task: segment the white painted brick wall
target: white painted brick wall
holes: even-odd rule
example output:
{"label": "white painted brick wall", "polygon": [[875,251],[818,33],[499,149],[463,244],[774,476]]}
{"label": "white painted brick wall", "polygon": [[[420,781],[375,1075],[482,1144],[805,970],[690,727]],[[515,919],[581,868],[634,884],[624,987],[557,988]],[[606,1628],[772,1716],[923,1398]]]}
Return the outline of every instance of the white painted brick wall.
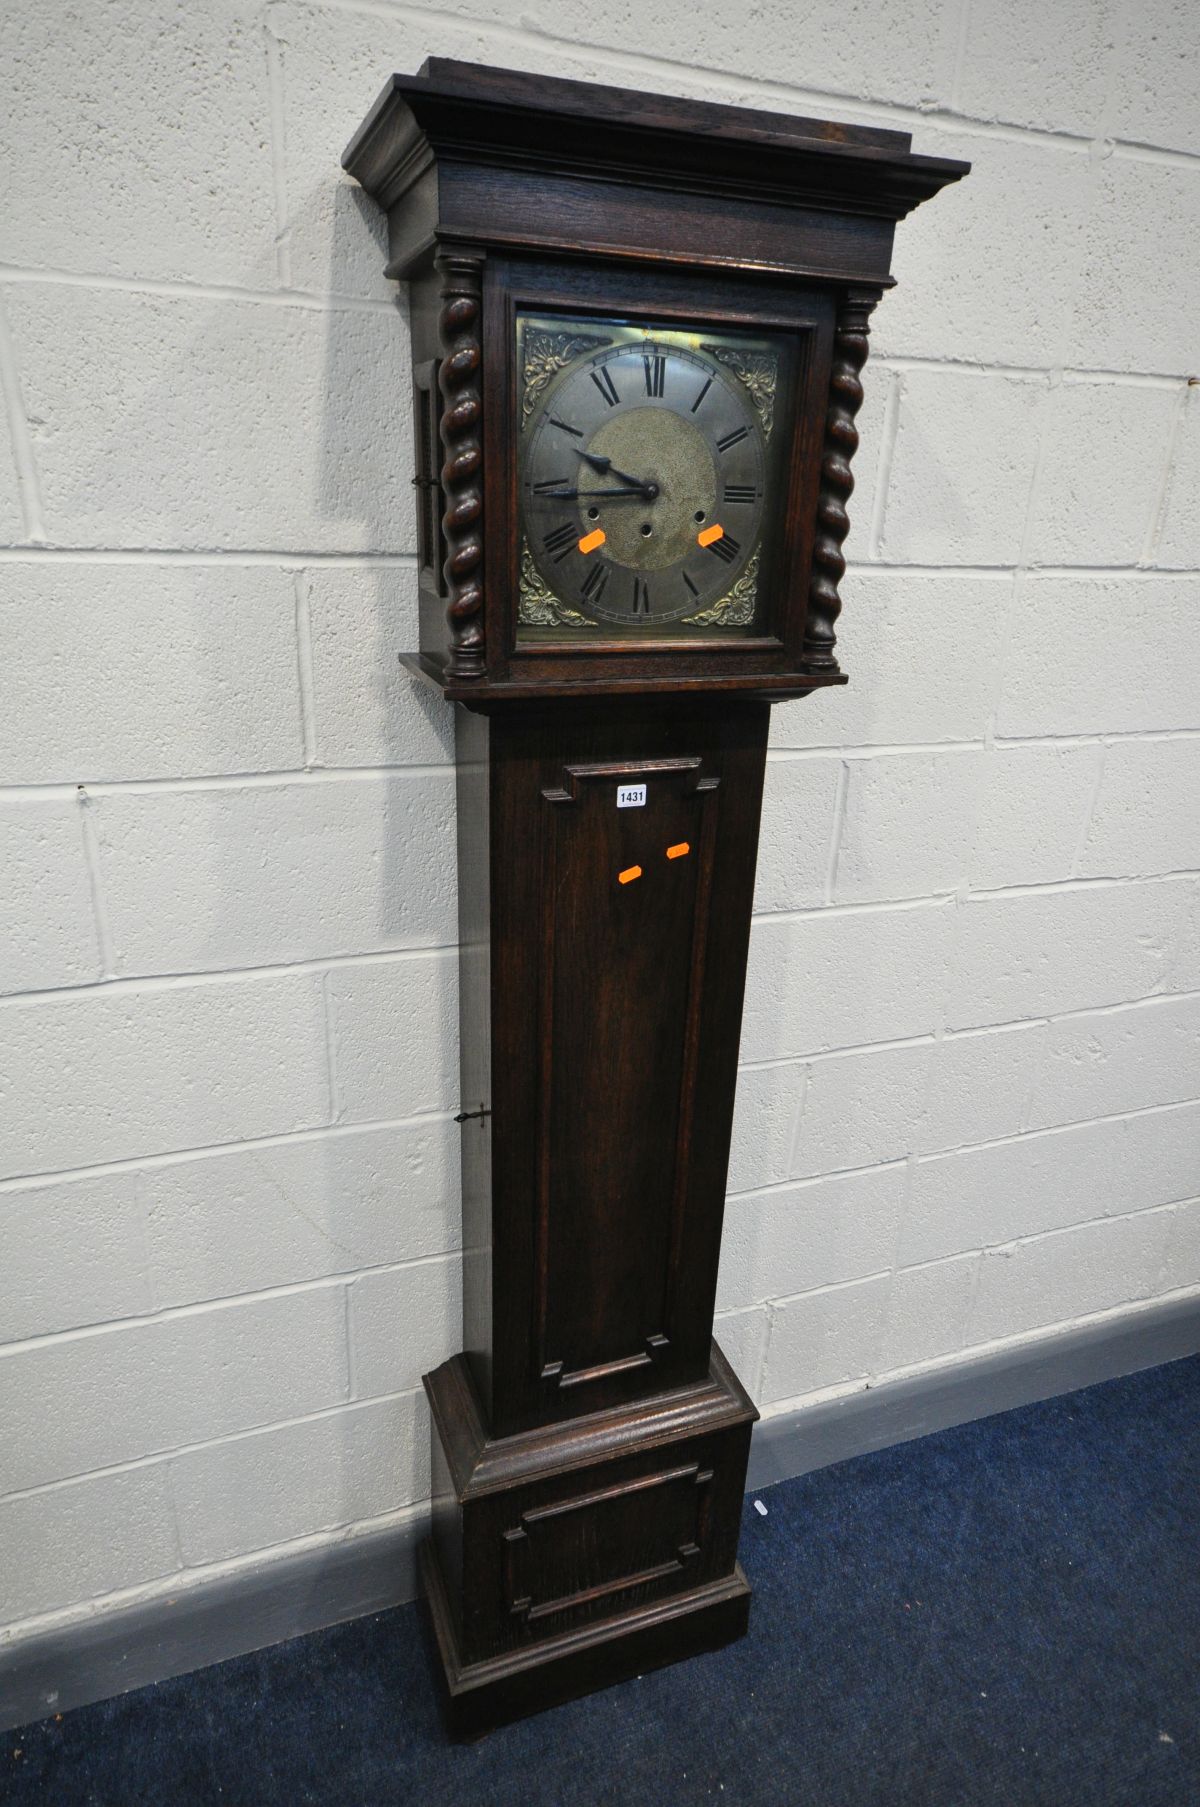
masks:
{"label": "white painted brick wall", "polygon": [[957,913],[950,956],[948,1026],[962,1027],[1079,1010],[1167,991],[1188,991],[1200,988],[1200,943],[1197,920],[1198,880],[1190,876],[1138,884],[1103,884],[995,894],[969,899]]}
{"label": "white painted brick wall", "polygon": [[812,1063],[793,1158],[793,1172],[803,1175],[856,1168],[891,1160],[907,1151],[927,1087],[932,1046],[928,1043],[833,1055]]}
{"label": "white painted brick wall", "polygon": [[[998,660],[1002,655],[1012,577],[1007,572],[961,575],[912,573],[880,567],[861,566],[850,569],[841,587],[845,610],[839,622],[839,641],[844,662],[855,667],[855,682],[847,689],[816,693],[812,698],[774,707],[771,720],[771,746],[777,749],[844,745],[861,749],[927,742],[979,742],[991,721]],[[929,659],[929,646],[938,643],[937,661]]]}
{"label": "white painted brick wall", "polygon": [[1121,742],[1106,749],[1101,780],[1078,863],[1079,876],[1107,877],[1144,875],[1174,870],[1181,860],[1190,865],[1200,850],[1200,739]]}
{"label": "white painted brick wall", "polygon": [[5,802],[0,792],[0,870],[5,875],[0,898],[0,994],[12,994],[60,985],[83,984],[101,977],[101,963],[84,846],[84,822],[79,808],[70,798]]}
{"label": "white painted brick wall", "polygon": [[1031,499],[1026,552],[1036,564],[1101,566],[1137,563],[1152,526],[1162,493],[1163,455],[1177,405],[1177,397],[1169,388],[1137,388],[1075,379],[1053,386],[1042,402],[1038,448],[1043,470],[1054,473],[1057,481],[1040,483]]}
{"label": "white painted brick wall", "polygon": [[289,973],[278,976],[175,983],[120,989],[92,985],[61,995],[34,993],[0,1009],[0,1063],[4,1108],[0,1116],[0,1176],[13,1178],[310,1128],[329,1119],[328,1049],[319,974]]}
{"label": "white painted brick wall", "polygon": [[1071,1316],[1098,1312],[1150,1294],[1162,1270],[1171,1217],[1168,1211],[1143,1211],[1132,1217],[1085,1225],[983,1253],[973,1317],[973,1333],[981,1341],[1053,1324]]}
{"label": "white painted brick wall", "polygon": [[964,752],[902,755],[849,760],[845,812],[832,891],[834,902],[881,901],[955,891],[967,861],[978,811],[977,795],[983,766],[983,753],[973,749]]}
{"label": "white painted brick wall", "polygon": [[880,552],[890,562],[981,565],[1014,564],[1020,555],[1038,442],[1037,427],[1044,386],[1026,376],[945,369],[913,369],[904,374]]}
{"label": "white painted brick wall", "polygon": [[0,717],[0,781],[9,785],[72,784],[295,770],[303,755],[297,671],[295,579],[279,566],[197,565],[63,563],[20,559],[0,565],[0,632],[5,654],[6,707]]}
{"label": "white painted brick wall", "polygon": [[117,0],[100,23],[83,0],[51,0],[39,7],[6,9],[3,24],[4,64],[19,75],[13,82],[0,134],[5,166],[24,175],[9,192],[0,233],[0,257],[9,264],[119,276],[254,286],[273,277],[274,206],[268,74],[257,7],[214,0],[198,10],[148,6],[137,0]]}
{"label": "white painted brick wall", "polygon": [[894,1371],[919,1366],[959,1352],[965,1342],[975,1286],[977,1262],[974,1255],[898,1270],[892,1277],[887,1313],[883,1325],[883,1341],[878,1360],[883,1371]]}
{"label": "white painted brick wall", "polygon": [[8,1434],[4,1468],[11,1487],[27,1488],[281,1419],[344,1401],[349,1388],[344,1335],[345,1303],[342,1286],[328,1285],[299,1292],[225,1304],[214,1310],[138,1320],[28,1346],[15,1345],[0,1355],[0,1399]]}
{"label": "white painted brick wall", "polygon": [[878,1368],[890,1287],[889,1276],[882,1274],[866,1280],[810,1292],[771,1303],[768,1343],[759,1397],[767,1406],[799,1392],[821,1391],[864,1378]]}
{"label": "white painted brick wall", "polygon": [[8,1554],[5,1570],[5,1610],[17,1622],[179,1573],[181,1554],[166,1464],[156,1461],[138,1467],[113,1470],[86,1477],[67,1485],[0,1500],[0,1545]]}
{"label": "white painted brick wall", "polygon": [[[6,421],[0,433],[0,530],[9,542],[22,534],[25,526],[13,446]],[[4,321],[0,315],[0,334],[4,333]]]}
{"label": "white painted brick wall", "polygon": [[[448,952],[336,967],[325,978],[334,1062],[334,1107],[338,1118],[348,1122],[369,1122],[458,1109],[458,1003],[456,954]],[[442,870],[452,869],[454,844],[449,839],[440,852]]]}
{"label": "white painted brick wall", "polygon": [[416,574],[409,561],[403,566],[313,566],[298,576],[301,607],[306,609],[311,650],[313,759],[324,767],[437,764],[454,760],[453,707],[440,702],[431,690],[409,678],[398,664],[398,655],[417,644]]}
{"label": "white painted brick wall", "polygon": [[1112,7],[1089,0],[1060,0],[1052,11],[1036,0],[1009,0],[1004,7],[972,8],[964,22],[964,40],[957,95],[965,111],[979,119],[993,119],[1043,130],[1090,137],[1102,112],[1114,74],[1111,51]]}
{"label": "white painted brick wall", "polygon": [[1195,672],[1200,661],[1200,583],[1195,576],[1170,577],[1139,571],[1103,576],[1080,573],[1019,577],[994,731],[1001,738],[1117,735],[1170,730],[1195,732]]}
{"label": "white painted brick wall", "polygon": [[1150,999],[1136,1005],[1069,1017],[1032,1032],[1042,1037],[1041,1058],[1031,1065],[1037,1073],[1023,1127],[1034,1129],[1081,1121],[1089,1116],[1112,1115],[1200,1098],[1200,998]]}
{"label": "white painted brick wall", "polygon": [[944,1035],[931,1050],[924,1115],[911,1144],[918,1154],[979,1144],[1018,1135],[1027,1125],[1031,1095],[1038,1083],[1047,1028],[1045,1024],[1024,1024]]}
{"label": "white painted brick wall", "polygon": [[[942,197],[943,217],[938,221],[932,208],[918,210],[897,233],[894,271],[900,285],[873,329],[881,352],[902,358],[977,360],[981,366],[1031,368],[1041,372],[1066,364],[1086,369],[1092,361],[1078,356],[1080,265],[1079,237],[1094,205],[1095,179],[1085,140],[937,129],[927,136],[923,125],[918,133],[923,147],[973,162],[969,190],[964,182]],[[938,455],[931,441],[935,473],[953,483],[954,461]],[[984,388],[973,378],[966,394],[979,399],[996,395],[994,381]],[[937,440],[951,444],[948,419],[932,421]],[[1016,406],[1036,406],[1036,384],[1033,396],[1016,396]]]}
{"label": "white painted brick wall", "polygon": [[717,1331],[754,1395],[772,1410],[1200,1287],[1200,447],[1193,303],[1200,158],[1193,78],[1200,26],[1184,0],[1124,6],[815,0],[781,38],[774,16],[724,4],[706,18],[704,68],[680,60],[681,8],[638,12],[636,50],[606,16],[553,35],[528,8],[466,0],[434,13],[332,0],[222,0],[188,11],[157,0],[50,0],[0,17],[9,88],[0,133],[7,182],[0,231],[0,861],[0,1621],[13,1639],[201,1571],[416,1510],[428,1493],[428,1424],[417,1378],[458,1340],[457,1013],[451,715],[397,668],[416,633],[406,308],[383,277],[383,221],[338,169],[340,151],[387,74],[432,53],[913,129],[919,151],[970,158],[973,174],[898,229],[895,290],[876,315],[840,628],[851,687],[774,711]]}
{"label": "white painted brick wall", "polygon": [[791,1177],[793,1147],[804,1095],[806,1068],[793,1061],[743,1068],[739,1076],[728,1177],[729,1191],[734,1194],[781,1182]]}
{"label": "white painted brick wall", "polygon": [[349,1340],[355,1396],[365,1398],[419,1388],[422,1372],[448,1359],[461,1344],[461,1264],[456,1256],[370,1272],[359,1277],[349,1287]]}
{"label": "white painted brick wall", "polygon": [[1018,884],[1050,883],[1073,878],[1079,841],[1087,828],[1104,752],[1102,744],[994,744],[984,756],[970,870],[970,884],[977,890],[1001,889]]}
{"label": "white painted brick wall", "polygon": [[230,1148],[206,1156],[144,1166],[134,1175],[137,1210],[128,1215],[145,1239],[145,1265],[155,1308],[193,1304],[441,1254],[458,1247],[461,1240],[457,1128],[440,1116]]}
{"label": "white painted brick wall", "polygon": [[403,317],[394,308],[333,310],[231,297],[219,304],[188,292],[152,293],[51,283],[14,284],[8,303],[15,354],[33,434],[47,536],[63,546],[314,551],[409,551],[413,541],[413,489],[391,448],[410,441],[410,387]]}
{"label": "white painted brick wall", "polygon": [[[1093,286],[1079,340],[1087,368],[1168,373],[1188,369],[1195,341],[1188,314],[1195,276],[1188,256],[1163,255],[1163,221],[1187,220],[1194,205],[1190,167],[1146,157],[1120,146],[1106,161],[1101,150],[1095,202],[1084,225],[1083,261],[1084,278]],[[1176,61],[1180,40],[1170,41],[1164,32],[1161,49],[1167,61]],[[1129,307],[1127,297],[1137,291],[1137,308]]]}
{"label": "white painted brick wall", "polygon": [[1179,1207],[1174,1216],[1165,1268],[1158,1282],[1172,1288],[1188,1288],[1200,1285],[1200,1201],[1192,1201]]}
{"label": "white painted brick wall", "polygon": [[812,1288],[890,1271],[907,1189],[905,1167],[900,1163],[860,1173],[846,1173],[732,1198],[727,1212],[718,1303],[720,1310],[751,1305],[764,1298],[794,1296]]}
{"label": "white painted brick wall", "polygon": [[759,919],[752,934],[745,1009],[742,1052],[748,1060],[767,1060],[829,1048],[847,1047],[927,1033],[937,1026],[943,1008],[944,966],[954,926],[950,903],[922,903],[895,908],[831,910]]}
{"label": "white painted brick wall", "polygon": [[424,1401],[411,1391],[396,1398],[352,1407],[184,1452],[169,1461],[169,1471],[183,1560],[189,1564],[210,1564],[237,1557],[249,1547],[262,1548],[385,1515],[429,1493],[429,1428]]}
{"label": "white painted brick wall", "polygon": [[2,1208],[5,1280],[0,1295],[0,1345],[123,1318],[144,1316],[155,1308],[154,1288],[134,1178],[128,1174],[102,1172],[92,1177],[70,1180],[55,1179],[4,1195]]}
{"label": "white painted brick wall", "polygon": [[454,834],[454,773],[448,768],[435,774],[354,775],[287,783],[221,785],[215,788],[143,792],[128,786],[93,805],[114,967],[118,975],[244,968],[401,947],[452,945],[456,935],[456,884],[438,854]]}
{"label": "white painted brick wall", "polygon": [[1163,509],[1163,523],[1157,549],[1157,561],[1167,567],[1194,568],[1196,544],[1200,541],[1200,397],[1195,387],[1188,390],[1180,405],[1179,426]]}

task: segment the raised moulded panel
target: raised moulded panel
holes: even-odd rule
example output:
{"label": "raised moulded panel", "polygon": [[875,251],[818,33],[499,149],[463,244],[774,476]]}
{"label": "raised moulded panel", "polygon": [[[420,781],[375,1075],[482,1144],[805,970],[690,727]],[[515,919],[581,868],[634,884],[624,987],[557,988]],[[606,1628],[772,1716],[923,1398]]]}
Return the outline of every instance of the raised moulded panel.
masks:
{"label": "raised moulded panel", "polygon": [[[699,1046],[699,1017],[708,939],[718,780],[693,758],[568,766],[561,786],[542,793],[553,815],[545,841],[543,960],[540,993],[536,1278],[537,1364],[542,1381],[558,1389],[585,1387],[621,1371],[648,1366],[671,1348]],[[619,807],[622,793],[636,800]]]}
{"label": "raised moulded panel", "polygon": [[634,1589],[678,1584],[688,1573],[708,1539],[707,1522],[713,1472],[693,1460],[523,1512],[519,1523],[505,1531],[505,1592],[509,1613],[529,1624],[611,1600]]}

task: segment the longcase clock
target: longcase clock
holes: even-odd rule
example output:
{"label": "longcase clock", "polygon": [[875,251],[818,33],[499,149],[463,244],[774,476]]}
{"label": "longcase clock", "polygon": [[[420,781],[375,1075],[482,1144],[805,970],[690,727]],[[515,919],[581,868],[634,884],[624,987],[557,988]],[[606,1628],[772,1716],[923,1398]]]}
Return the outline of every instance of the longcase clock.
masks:
{"label": "longcase clock", "polygon": [[434,1509],[423,1574],[453,1727],[463,1735],[738,1637],[748,1625],[749,1591],[736,1550],[754,1406],[711,1336],[770,704],[839,683],[835,629],[869,315],[888,284],[894,223],[969,166],[911,154],[908,135],[658,97],[431,58],[416,77],[393,77],[348,149],[344,165],[388,212],[392,273],[411,291],[421,647],[405,663],[457,705],[465,1351],[425,1377],[433,1424]]}

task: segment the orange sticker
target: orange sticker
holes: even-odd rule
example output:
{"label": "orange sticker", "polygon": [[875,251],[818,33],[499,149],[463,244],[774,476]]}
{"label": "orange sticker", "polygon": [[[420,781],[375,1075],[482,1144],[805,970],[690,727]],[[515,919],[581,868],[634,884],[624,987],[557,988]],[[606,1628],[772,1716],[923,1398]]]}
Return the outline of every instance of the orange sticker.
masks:
{"label": "orange sticker", "polygon": [[620,884],[625,885],[641,877],[642,875],[642,867],[635,865],[621,871],[618,875],[618,880]]}
{"label": "orange sticker", "polygon": [[666,851],[666,857],[670,860],[674,860],[686,856],[690,850],[690,843],[683,842],[668,847]]}
{"label": "orange sticker", "polygon": [[580,539],[578,543],[579,552],[586,555],[605,543],[606,536],[604,530],[596,529]]}
{"label": "orange sticker", "polygon": [[719,524],[715,524],[702,530],[697,536],[698,544],[702,547],[706,547],[721,539],[724,535],[724,528]]}

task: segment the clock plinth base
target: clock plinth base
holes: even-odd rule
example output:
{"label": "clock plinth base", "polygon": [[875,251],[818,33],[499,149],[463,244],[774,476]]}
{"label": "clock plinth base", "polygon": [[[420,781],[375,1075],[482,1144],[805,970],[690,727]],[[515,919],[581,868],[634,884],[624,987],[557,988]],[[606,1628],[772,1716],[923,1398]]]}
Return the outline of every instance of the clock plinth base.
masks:
{"label": "clock plinth base", "polygon": [[748,1628],[751,1591],[739,1563],[731,1577],[668,1600],[639,1609],[491,1661],[464,1665],[459,1654],[450,1604],[435,1545],[428,1539],[420,1549],[422,1591],[432,1624],[437,1660],[435,1665],[446,1723],[452,1738],[472,1741],[503,1725],[661,1667],[720,1648],[744,1636]]}
{"label": "clock plinth base", "polygon": [[464,1738],[645,1671],[718,1647],[745,1633],[750,1591],[736,1558],[751,1427],[758,1414],[714,1342],[708,1376],[622,1407],[496,1438],[488,1437],[466,1358],[459,1356],[424,1378],[433,1417],[434,1534],[421,1559],[451,1731]]}

